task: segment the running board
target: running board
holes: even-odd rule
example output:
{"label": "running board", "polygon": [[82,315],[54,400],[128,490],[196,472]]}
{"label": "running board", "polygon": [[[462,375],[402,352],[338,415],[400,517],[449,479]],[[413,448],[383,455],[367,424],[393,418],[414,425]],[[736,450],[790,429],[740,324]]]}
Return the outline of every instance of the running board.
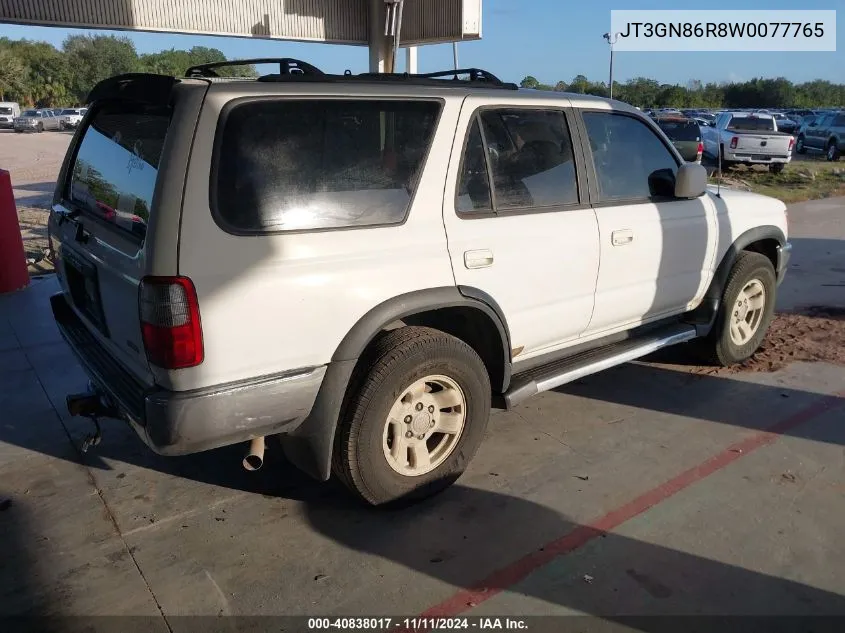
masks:
{"label": "running board", "polygon": [[695,326],[678,324],[631,339],[582,352],[513,376],[510,387],[504,397],[508,410],[528,398],[541,392],[547,391],[587,376],[642,357],[666,347],[691,340],[697,337]]}

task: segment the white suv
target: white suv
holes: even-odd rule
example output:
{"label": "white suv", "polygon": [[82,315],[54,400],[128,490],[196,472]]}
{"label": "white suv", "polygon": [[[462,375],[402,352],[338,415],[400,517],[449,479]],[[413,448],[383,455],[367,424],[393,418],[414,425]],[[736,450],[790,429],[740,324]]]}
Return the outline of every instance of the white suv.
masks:
{"label": "white suv", "polygon": [[764,337],[789,254],[785,205],[774,199],[737,191],[708,192],[704,167],[685,162],[653,121],[627,104],[581,95],[520,90],[481,70],[416,75],[326,75],[306,63],[280,59],[280,73],[249,81],[218,78],[215,64],[192,68],[185,78],[131,75],[104,81],[90,94],[91,111],[71,144],[60,175],[49,226],[63,292],[51,300],[58,325],[92,380],[92,391],[67,399],[72,414],[125,418],[152,449],[164,455],[187,454],[238,442],[251,442],[245,466],[260,467],[265,436],[278,436],[289,460],[321,480],[334,474],[372,505],[432,494],[456,480],[480,445],[493,401],[511,408],[527,397],[673,344],[691,341],[711,360],[727,365],[751,357]]}

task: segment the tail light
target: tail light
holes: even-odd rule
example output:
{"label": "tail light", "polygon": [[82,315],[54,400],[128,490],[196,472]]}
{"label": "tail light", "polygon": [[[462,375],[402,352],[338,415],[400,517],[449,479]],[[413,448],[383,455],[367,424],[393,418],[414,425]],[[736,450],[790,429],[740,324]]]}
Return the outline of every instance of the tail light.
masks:
{"label": "tail light", "polygon": [[732,149],[736,149],[738,142],[738,137],[735,136],[731,138],[730,144],[730,148]]}
{"label": "tail light", "polygon": [[178,369],[196,366],[203,362],[204,352],[198,302],[195,288],[191,280],[185,277],[146,277],[141,281],[139,293],[139,307],[143,341],[147,357],[150,363],[166,369]]}
{"label": "tail light", "polygon": [[699,142],[697,148],[697,155],[696,159],[699,163],[701,159],[703,154],[704,148],[703,142]]}
{"label": "tail light", "polygon": [[793,137],[791,137],[789,142],[788,151],[792,152],[795,142],[795,138]]}

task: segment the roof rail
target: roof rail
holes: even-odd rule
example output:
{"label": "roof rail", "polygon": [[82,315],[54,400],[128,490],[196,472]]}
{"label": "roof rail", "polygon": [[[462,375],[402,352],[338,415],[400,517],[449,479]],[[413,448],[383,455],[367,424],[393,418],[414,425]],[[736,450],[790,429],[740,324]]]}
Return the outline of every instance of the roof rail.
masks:
{"label": "roof rail", "polygon": [[[379,80],[407,81],[412,83],[421,80],[434,80],[449,77],[454,81],[464,85],[475,83],[484,84],[484,87],[493,87],[514,90],[519,89],[516,84],[504,82],[488,71],[477,68],[466,68],[417,74],[401,73],[362,73],[357,77]],[[463,80],[458,77],[466,75],[467,79]],[[437,85],[441,85],[445,82],[437,82]]]}
{"label": "roof rail", "polygon": [[[517,84],[503,82],[493,74],[480,69],[471,68],[435,72],[422,74],[396,73],[367,73],[353,74],[348,69],[343,75],[333,74],[288,73],[264,75],[258,78],[258,82],[299,82],[303,81],[341,83],[345,82],[356,83],[391,83],[409,85],[457,88],[475,87],[480,88],[494,88],[512,90],[518,90]],[[460,75],[466,75],[468,79],[460,79]],[[452,80],[445,80],[446,77],[452,77]]]}
{"label": "roof rail", "polygon": [[220,77],[213,69],[225,67],[272,63],[279,63],[279,75],[300,75],[323,76],[323,72],[314,66],[303,61],[292,58],[255,58],[251,59],[230,60],[196,65],[189,68],[185,71],[185,77]]}

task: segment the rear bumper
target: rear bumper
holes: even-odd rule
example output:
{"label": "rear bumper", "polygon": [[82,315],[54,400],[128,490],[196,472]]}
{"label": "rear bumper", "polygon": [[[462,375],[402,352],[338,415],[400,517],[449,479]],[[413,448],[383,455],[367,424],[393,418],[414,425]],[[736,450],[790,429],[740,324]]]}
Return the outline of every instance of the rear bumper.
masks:
{"label": "rear bumper", "polygon": [[244,441],[256,437],[293,431],[302,423],[311,411],[325,373],[326,367],[305,368],[281,374],[191,391],[175,392],[142,384],[109,355],[78,317],[63,294],[51,296],[51,306],[60,331],[96,388],[121,414],[150,448],[161,455],[178,455],[194,453]]}
{"label": "rear bumper", "polygon": [[789,261],[791,256],[792,246],[791,242],[787,242],[783,245],[778,247],[778,265],[776,273],[777,273],[777,284],[780,285],[784,279],[788,266]]}
{"label": "rear bumper", "polygon": [[726,150],[724,156],[724,160],[728,161],[755,164],[789,163],[791,160],[791,155],[771,155],[766,158],[762,158],[761,155],[755,155],[739,152],[733,152]]}

